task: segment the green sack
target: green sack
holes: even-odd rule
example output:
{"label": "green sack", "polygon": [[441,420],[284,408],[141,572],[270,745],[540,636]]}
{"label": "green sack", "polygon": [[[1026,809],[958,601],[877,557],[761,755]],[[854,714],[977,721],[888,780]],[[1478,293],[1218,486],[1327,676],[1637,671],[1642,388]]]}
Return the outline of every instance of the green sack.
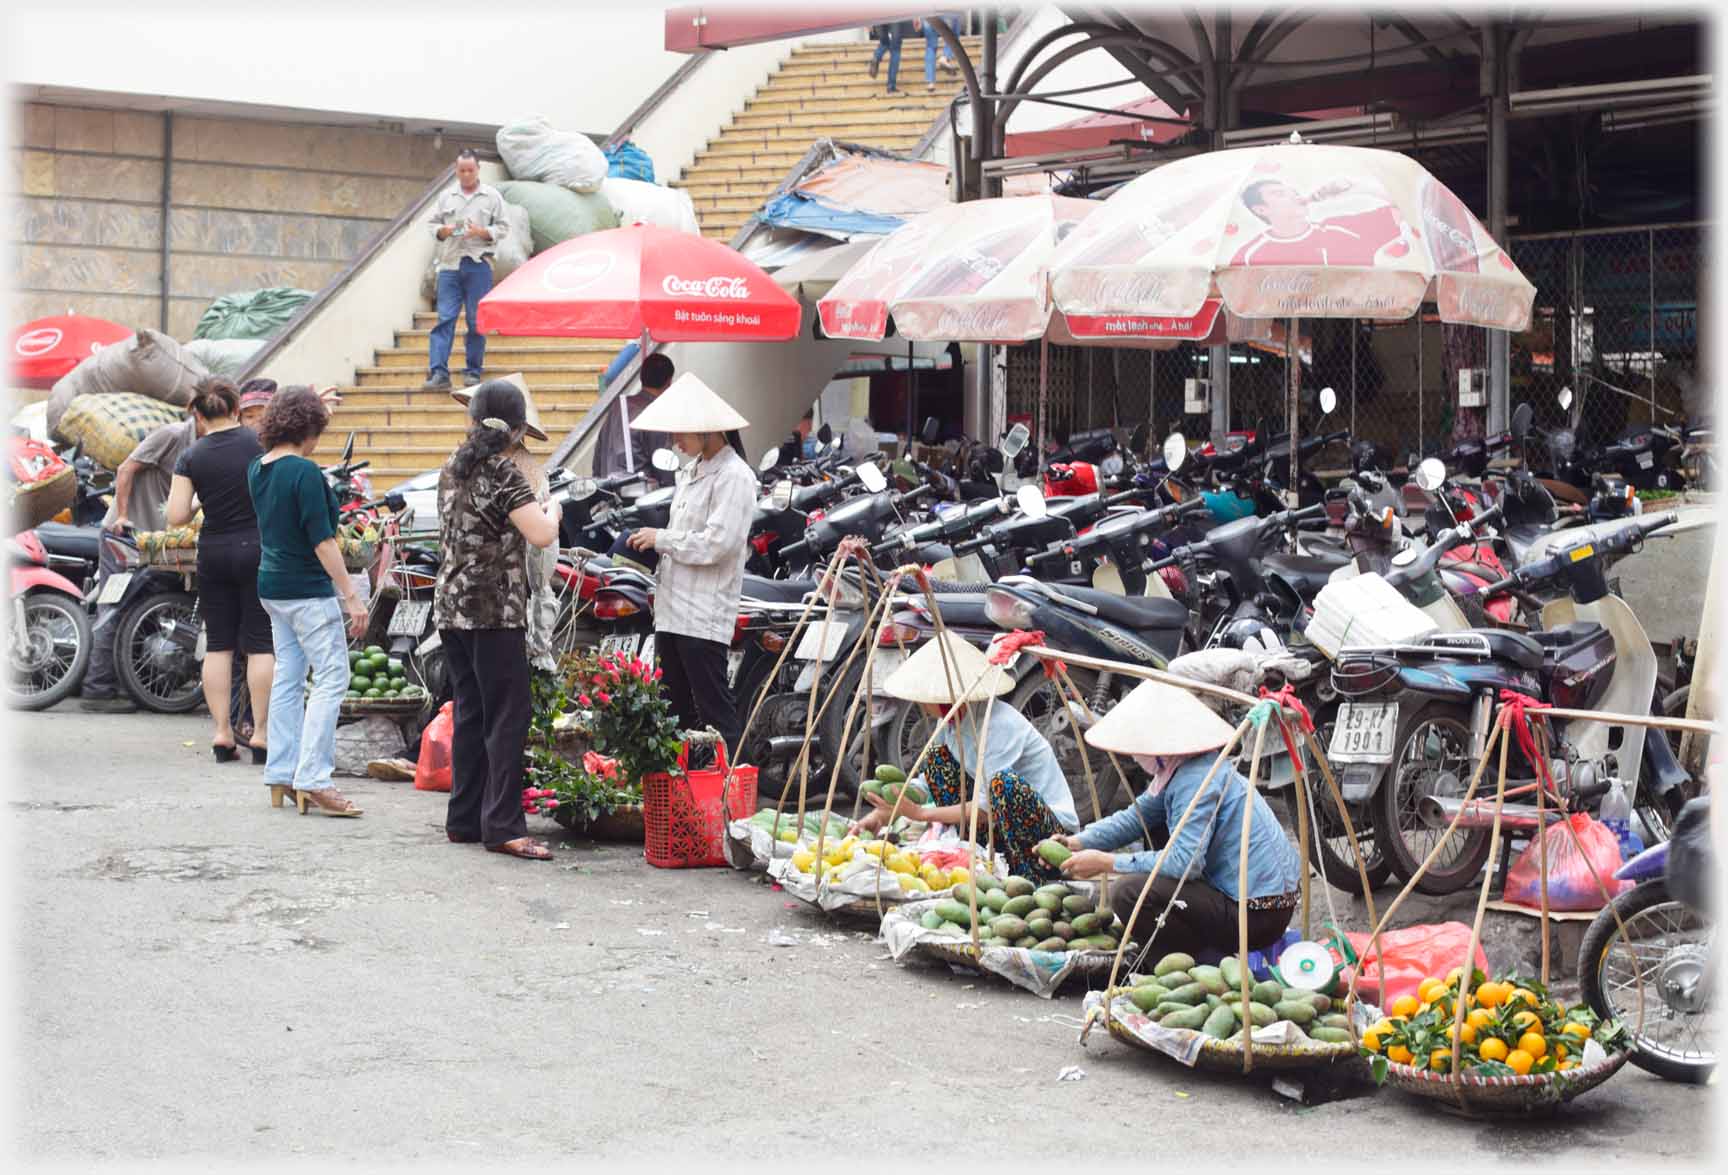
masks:
{"label": "green sack", "polygon": [[194,333],[194,339],[267,339],[279,331],[315,295],[312,291],[283,287],[271,287],[218,297],[202,315]]}
{"label": "green sack", "polygon": [[496,186],[507,202],[526,209],[530,221],[533,252],[537,254],[565,240],[591,232],[618,227],[618,214],[601,193],[579,193],[552,184],[514,180],[501,182]]}

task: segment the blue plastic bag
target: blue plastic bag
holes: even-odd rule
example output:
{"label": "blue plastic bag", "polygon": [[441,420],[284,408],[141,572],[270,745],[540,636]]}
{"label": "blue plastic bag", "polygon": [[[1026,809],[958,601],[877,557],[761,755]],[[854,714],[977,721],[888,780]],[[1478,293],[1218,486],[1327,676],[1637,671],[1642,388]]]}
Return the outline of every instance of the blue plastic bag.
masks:
{"label": "blue plastic bag", "polygon": [[653,161],[645,151],[628,139],[618,146],[605,152],[609,166],[609,174],[614,177],[636,180],[651,183],[656,183]]}

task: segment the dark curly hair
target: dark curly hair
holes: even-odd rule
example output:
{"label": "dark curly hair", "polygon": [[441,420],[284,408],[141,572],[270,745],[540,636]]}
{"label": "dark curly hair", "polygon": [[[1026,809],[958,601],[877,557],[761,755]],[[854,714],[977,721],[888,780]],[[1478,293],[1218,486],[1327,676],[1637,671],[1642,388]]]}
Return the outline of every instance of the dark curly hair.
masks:
{"label": "dark curly hair", "polygon": [[203,420],[210,421],[232,416],[238,411],[240,393],[232,381],[222,376],[211,375],[200,379],[194,386],[189,408]]}
{"label": "dark curly hair", "polygon": [[299,445],[322,435],[330,419],[329,411],[314,389],[308,385],[290,385],[279,389],[267,407],[259,432],[260,443],[267,450],[280,445]]}
{"label": "dark curly hair", "polygon": [[[506,452],[516,443],[526,419],[524,399],[520,390],[513,384],[504,380],[488,380],[475,389],[470,401],[471,430],[449,460],[448,465],[453,475],[460,480],[467,480],[479,465],[493,456]],[[506,425],[505,429],[489,428],[478,422],[491,417]]]}

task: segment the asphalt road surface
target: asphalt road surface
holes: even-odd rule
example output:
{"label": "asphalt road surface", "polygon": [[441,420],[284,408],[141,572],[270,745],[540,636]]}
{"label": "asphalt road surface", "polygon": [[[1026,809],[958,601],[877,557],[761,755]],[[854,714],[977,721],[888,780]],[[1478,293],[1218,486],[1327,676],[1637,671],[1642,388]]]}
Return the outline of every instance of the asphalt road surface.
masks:
{"label": "asphalt road surface", "polygon": [[[636,848],[568,842],[551,864],[518,861],[445,841],[442,798],[404,785],[355,780],[347,790],[367,811],[357,822],[270,809],[258,767],[213,764],[202,717],[90,716],[65,706],[49,714],[12,716],[10,822],[14,837],[19,1152],[28,1162],[126,1159],[456,1161],[585,1156],[830,1163],[849,1139],[898,1155],[910,1130],[942,1148],[959,1144],[958,1123],[991,1155],[1074,1156],[1077,1123],[1088,1155],[1239,1163],[1282,1158],[1358,1167],[1366,1156],[1466,1170],[1494,1160],[1547,1171],[1577,1164],[1693,1165],[1709,1160],[1711,1091],[1663,1083],[1630,1067],[1550,1120],[1488,1127],[1457,1119],[1393,1090],[1305,1107],[1258,1083],[1188,1071],[1097,1035],[1077,1043],[1078,994],[1044,1001],[993,979],[889,961],[870,935],[836,928],[753,877],[726,870],[659,871]],[[1058,1071],[1077,1064],[1084,1079],[1059,1082]]]}

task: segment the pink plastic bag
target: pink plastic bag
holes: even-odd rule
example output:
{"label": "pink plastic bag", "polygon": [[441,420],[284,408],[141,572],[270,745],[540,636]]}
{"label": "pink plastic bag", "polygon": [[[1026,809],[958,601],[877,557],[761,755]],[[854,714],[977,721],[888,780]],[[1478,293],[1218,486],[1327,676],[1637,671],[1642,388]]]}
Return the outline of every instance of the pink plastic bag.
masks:
{"label": "pink plastic bag", "polygon": [[[1356,990],[1359,997],[1385,1008],[1402,995],[1417,995],[1422,980],[1432,977],[1442,977],[1461,965],[1470,940],[1471,926],[1456,921],[1437,924],[1426,924],[1385,931],[1379,938],[1384,964],[1372,951],[1372,936],[1366,933],[1346,933],[1347,946],[1340,947],[1334,930],[1333,955],[1342,964],[1341,983],[1347,987],[1355,964],[1364,970]],[[1474,958],[1475,967],[1488,974],[1489,961],[1479,941]]]}
{"label": "pink plastic bag", "polygon": [[452,786],[453,700],[445,703],[423,732],[415,773],[415,789],[420,790],[449,793]]}
{"label": "pink plastic bag", "polygon": [[[1624,863],[1615,835],[1604,825],[1582,811],[1569,817],[1570,830],[1561,822],[1549,826],[1542,835],[1546,842],[1548,903],[1550,910],[1574,912],[1597,911],[1605,905],[1604,890],[1610,899],[1631,883],[1617,881],[1613,875]],[[1541,845],[1533,840],[1508,871],[1503,898],[1507,902],[1539,909],[1541,905]]]}

